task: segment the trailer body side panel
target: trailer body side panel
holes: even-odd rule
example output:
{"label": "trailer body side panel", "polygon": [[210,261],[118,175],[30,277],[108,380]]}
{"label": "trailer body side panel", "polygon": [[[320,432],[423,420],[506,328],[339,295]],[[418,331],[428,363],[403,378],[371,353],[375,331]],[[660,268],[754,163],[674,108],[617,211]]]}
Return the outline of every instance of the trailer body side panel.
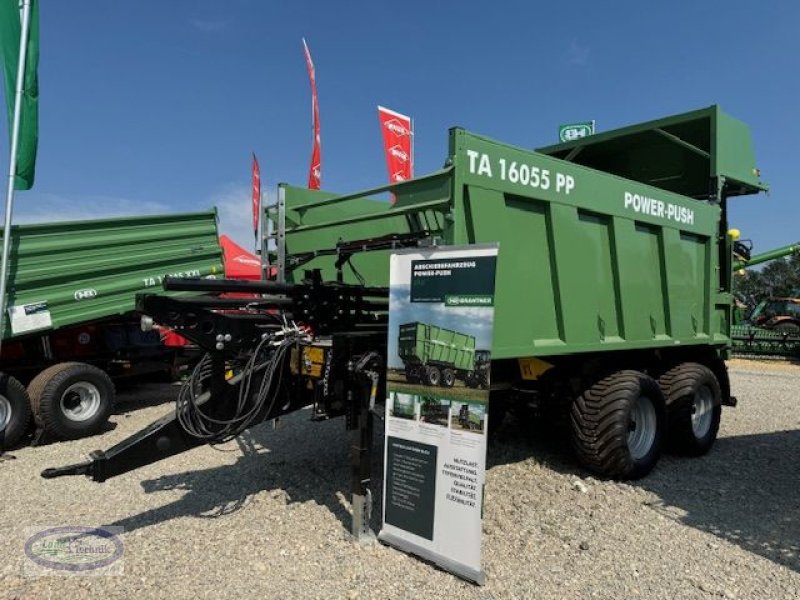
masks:
{"label": "trailer body side panel", "polygon": [[164,276],[198,277],[223,276],[222,254],[217,235],[216,210],[206,212],[13,226],[8,306],[19,314],[26,309],[46,311],[46,318],[38,323],[51,322],[49,327],[36,327],[36,319],[16,318],[16,332],[11,330],[13,317],[4,320],[3,340],[40,334],[77,324],[111,318],[134,311],[136,292],[160,291]]}
{"label": "trailer body side panel", "polygon": [[[723,351],[730,346],[731,244],[726,235],[725,209],[728,197],[766,190],[755,169],[747,126],[728,117],[715,106],[549,148],[540,152],[504,144],[456,127],[450,131],[449,154],[443,170],[427,176],[358,193],[337,196],[327,193],[316,203],[298,188],[285,187],[287,212],[286,245],[289,256],[334,248],[340,243],[389,235],[424,233],[439,243],[461,245],[499,242],[492,359],[552,356],[595,352],[707,346]],[[389,250],[352,255],[353,272],[344,271],[344,282],[387,285]],[[335,279],[334,256],[322,256],[307,263],[310,268],[321,268],[324,280]],[[388,191],[398,200],[393,205],[385,200]]]}
{"label": "trailer body side panel", "polygon": [[411,364],[432,365],[440,365],[453,368],[459,371],[473,371],[475,362],[475,337],[434,325],[417,322],[412,322],[399,325],[399,331],[398,350],[400,358],[405,362]]}

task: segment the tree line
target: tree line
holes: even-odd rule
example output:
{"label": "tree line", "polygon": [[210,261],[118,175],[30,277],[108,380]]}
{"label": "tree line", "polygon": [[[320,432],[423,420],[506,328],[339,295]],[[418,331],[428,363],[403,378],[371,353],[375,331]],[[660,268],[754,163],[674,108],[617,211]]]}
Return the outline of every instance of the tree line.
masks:
{"label": "tree line", "polygon": [[743,274],[734,274],[734,291],[741,298],[757,302],[766,297],[800,297],[800,254],[796,253],[790,257],[775,260],[768,263],[760,270],[752,269],[746,269]]}

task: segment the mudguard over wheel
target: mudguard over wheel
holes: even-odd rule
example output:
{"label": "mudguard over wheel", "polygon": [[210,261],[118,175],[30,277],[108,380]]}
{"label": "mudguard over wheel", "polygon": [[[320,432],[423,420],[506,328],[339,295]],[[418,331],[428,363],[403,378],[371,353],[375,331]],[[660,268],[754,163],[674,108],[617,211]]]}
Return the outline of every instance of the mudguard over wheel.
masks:
{"label": "mudguard over wheel", "polygon": [[112,412],[114,400],[114,386],[109,376],[98,368],[84,363],[67,362],[55,365],[41,372],[29,385],[28,391],[37,425],[46,432],[60,439],[74,439],[100,432]]}
{"label": "mudguard over wheel", "polygon": [[664,398],[657,382],[643,373],[631,370],[622,370],[614,373],[596,382],[575,399],[571,406],[570,420],[573,446],[581,462],[589,469],[603,476],[619,479],[634,479],[642,477],[651,471],[660,456],[665,426]]}
{"label": "mudguard over wheel", "polygon": [[713,372],[707,367],[698,363],[683,363],[670,370],[659,378],[659,383],[666,398],[667,412],[667,448],[675,453],[692,456],[699,456],[708,452],[715,442],[720,424],[721,410],[721,391],[719,382]]}
{"label": "mudguard over wheel", "polygon": [[31,417],[30,401],[24,386],[14,378],[4,373],[0,373],[0,430],[4,430],[2,448],[10,448],[16,445],[24,435],[28,429]]}

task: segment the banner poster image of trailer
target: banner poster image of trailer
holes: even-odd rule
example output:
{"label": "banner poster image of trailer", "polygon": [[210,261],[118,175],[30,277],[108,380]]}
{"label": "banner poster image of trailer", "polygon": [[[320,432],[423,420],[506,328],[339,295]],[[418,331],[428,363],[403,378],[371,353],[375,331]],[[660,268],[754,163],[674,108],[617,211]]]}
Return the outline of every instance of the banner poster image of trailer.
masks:
{"label": "banner poster image of trailer", "polygon": [[383,525],[378,539],[399,549],[420,556],[465,579],[483,584],[486,576],[481,568],[482,521],[488,424],[491,353],[493,332],[495,280],[498,246],[494,244],[401,251],[391,255],[387,381]]}

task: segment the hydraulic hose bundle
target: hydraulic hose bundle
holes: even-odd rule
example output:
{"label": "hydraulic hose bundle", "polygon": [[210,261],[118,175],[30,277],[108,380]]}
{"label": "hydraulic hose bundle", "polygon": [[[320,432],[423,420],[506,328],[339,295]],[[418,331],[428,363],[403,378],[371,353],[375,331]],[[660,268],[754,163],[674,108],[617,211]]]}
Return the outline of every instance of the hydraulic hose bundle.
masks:
{"label": "hydraulic hose bundle", "polygon": [[[44,470],[44,478],[84,474],[99,482],[204,444],[227,443],[255,425],[305,407],[312,407],[312,416],[316,421],[345,415],[347,428],[352,431],[368,420],[380,387],[387,326],[388,288],[324,282],[319,271],[311,271],[301,283],[165,278],[165,290],[197,292],[205,295],[182,297],[152,294],[137,295],[137,309],[161,326],[171,328],[207,352],[178,394],[175,413],[168,414],[140,432],[105,451],[92,452],[89,461]],[[217,297],[213,293],[247,293],[246,297]],[[370,446],[362,439],[358,448]]]}
{"label": "hydraulic hose bundle", "polygon": [[276,332],[263,335],[261,340],[246,362],[238,376],[238,396],[236,406],[232,416],[226,418],[203,409],[205,403],[200,400],[200,396],[212,374],[212,360],[210,354],[206,354],[197,365],[180,391],[176,404],[176,417],[183,429],[189,434],[208,443],[224,443],[235,438],[248,428],[261,422],[274,410],[280,391],[284,370],[283,366],[289,349],[299,342],[309,342],[310,338],[306,332],[293,324],[285,326]]}

